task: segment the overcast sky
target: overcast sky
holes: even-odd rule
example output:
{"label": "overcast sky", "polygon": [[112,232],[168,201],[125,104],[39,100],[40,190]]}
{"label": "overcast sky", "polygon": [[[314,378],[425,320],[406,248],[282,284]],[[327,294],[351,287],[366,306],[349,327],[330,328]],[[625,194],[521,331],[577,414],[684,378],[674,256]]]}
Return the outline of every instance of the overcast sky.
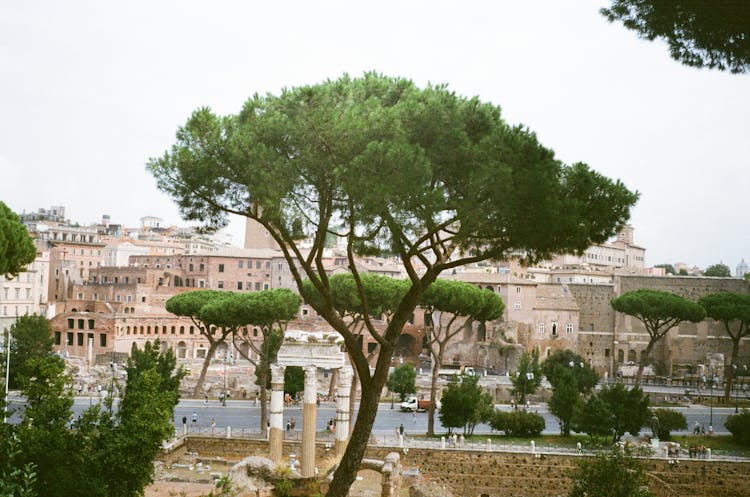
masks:
{"label": "overcast sky", "polygon": [[[750,263],[750,76],[687,68],[669,58],[665,42],[645,42],[621,26],[608,23],[597,11],[607,0],[558,0],[527,2],[384,1],[214,2],[161,1],[91,2],[51,1],[3,2],[0,8],[0,199],[18,212],[64,205],[70,220],[88,224],[109,213],[113,222],[137,227],[140,216],[155,215],[172,224],[183,224],[173,201],[158,190],[145,165],[148,158],[161,155],[174,141],[175,131],[196,107],[207,106],[222,114],[235,113],[252,93],[278,93],[283,88],[372,71],[413,79],[418,85],[446,82],[453,91],[501,106],[507,122],[525,124],[566,163],[580,161],[642,193],[632,216],[636,243],[647,248],[647,265],[680,262],[703,267],[722,261],[733,271],[743,256]],[[229,227],[237,244],[243,243],[243,223],[235,220]]]}

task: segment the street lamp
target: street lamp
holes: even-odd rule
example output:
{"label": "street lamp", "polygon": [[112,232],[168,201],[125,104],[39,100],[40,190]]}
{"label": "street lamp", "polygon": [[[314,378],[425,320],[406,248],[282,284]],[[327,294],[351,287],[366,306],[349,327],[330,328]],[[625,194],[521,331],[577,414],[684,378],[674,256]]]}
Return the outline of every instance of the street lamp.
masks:
{"label": "street lamp", "polygon": [[732,364],[733,378],[733,384],[735,391],[735,414],[739,412],[738,409],[738,401],[737,380],[737,376],[738,368],[736,364]]}

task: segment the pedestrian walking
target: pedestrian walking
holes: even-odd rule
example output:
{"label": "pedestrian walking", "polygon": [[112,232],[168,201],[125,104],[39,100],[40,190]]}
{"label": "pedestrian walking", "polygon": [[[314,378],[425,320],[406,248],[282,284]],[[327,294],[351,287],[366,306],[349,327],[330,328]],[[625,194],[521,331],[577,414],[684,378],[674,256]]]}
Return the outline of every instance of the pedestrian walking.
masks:
{"label": "pedestrian walking", "polygon": [[210,425],[212,433],[213,433],[214,429],[216,426],[216,422],[214,418],[212,418],[210,422]]}

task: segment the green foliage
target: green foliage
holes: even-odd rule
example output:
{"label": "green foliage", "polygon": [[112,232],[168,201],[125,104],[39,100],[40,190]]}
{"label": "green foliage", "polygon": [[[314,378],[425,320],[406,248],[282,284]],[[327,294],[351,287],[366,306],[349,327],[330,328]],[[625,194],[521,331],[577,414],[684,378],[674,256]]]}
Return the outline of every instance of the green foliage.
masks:
{"label": "green foliage", "polygon": [[750,411],[744,409],[738,414],[728,416],[725,425],[727,429],[732,435],[733,439],[737,442],[745,446],[750,447]]}
{"label": "green foliage", "polygon": [[678,273],[679,276],[688,276],[688,272],[687,269],[683,268],[681,268]]}
{"label": "green foliage", "polygon": [[404,401],[407,394],[414,393],[416,392],[416,371],[413,365],[409,363],[405,363],[396,367],[392,373],[388,376],[387,385],[390,390],[399,394],[400,401]]}
{"label": "green foliage", "polygon": [[33,262],[36,256],[36,249],[33,242],[26,228],[17,215],[4,203],[0,200],[0,275],[12,278],[25,269],[25,266]]}
{"label": "green foliage", "polygon": [[460,382],[450,382],[443,391],[441,405],[439,411],[439,418],[442,425],[448,429],[451,434],[454,428],[463,427],[463,435],[471,435],[477,423],[488,420],[491,413],[487,406],[493,407],[491,395],[483,393],[478,383],[479,377],[462,376]]}
{"label": "green foliage", "polygon": [[580,404],[583,402],[580,395],[578,383],[574,374],[570,367],[559,364],[556,364],[553,373],[555,380],[553,384],[553,392],[548,404],[549,411],[559,419],[561,430],[561,435],[568,436],[570,432],[572,420],[577,409],[580,409]]}
{"label": "green foliage", "polygon": [[542,370],[540,365],[538,352],[535,349],[530,355],[526,350],[522,353],[516,374],[510,376],[510,380],[513,386],[512,392],[518,399],[519,406],[526,402],[526,396],[534,394],[541,384],[542,378]]}
{"label": "green foliage", "polygon": [[612,307],[617,311],[634,317],[641,321],[646,329],[650,338],[642,357],[636,379],[636,385],[639,385],[642,372],[653,346],[672,328],[684,321],[698,322],[704,319],[706,315],[704,308],[699,304],[669,292],[649,289],[641,289],[625,293],[618,297],[611,300]]}
{"label": "green foliage", "polygon": [[657,38],[662,38],[668,42],[671,57],[685,65],[700,68],[704,67],[725,70],[735,73],[745,73],[750,67],[750,39],[747,35],[747,27],[750,22],[750,3],[744,1],[724,0],[690,0],[677,2],[653,0],[612,0],[611,8],[601,8],[601,12],[610,22],[621,21],[626,28],[636,31],[640,37],[651,41]]}
{"label": "green foliage", "polygon": [[571,472],[570,476],[573,481],[573,486],[568,497],[586,497],[590,496],[603,497],[652,497],[656,495],[648,491],[648,476],[640,461],[619,451],[615,451],[607,454],[599,454],[592,458],[580,458],[579,467]]}
{"label": "green foliage", "polygon": [[[750,295],[727,292],[718,292],[704,296],[699,300],[699,304],[705,309],[707,317],[723,323],[728,334],[733,338],[740,337],[750,334]],[[732,358],[732,363],[736,362],[736,358]],[[731,325],[736,325],[734,331]]]}
{"label": "green foliage", "polygon": [[[557,350],[545,359],[542,364],[542,372],[554,389],[562,381],[570,381],[568,374],[563,378],[560,376],[566,368],[570,372],[579,392],[585,394],[589,393],[600,380],[595,370],[586,363],[583,358],[570,349]],[[561,366],[560,370],[557,366]]]}
{"label": "green foliage", "polygon": [[685,416],[680,412],[670,409],[661,408],[653,410],[653,415],[658,419],[658,429],[656,435],[660,440],[671,440],[671,432],[677,430],[682,430],[687,429],[687,422]]}
{"label": "green foliage", "polygon": [[18,439],[14,432],[14,428],[8,424],[3,424],[0,428],[0,497],[34,497],[37,495],[34,489],[36,482],[36,465],[30,462],[22,465],[18,462],[21,449]]}
{"label": "green foliage", "polygon": [[[360,317],[367,315],[378,317],[382,314],[390,315],[394,312],[408,290],[408,281],[397,279],[370,273],[359,275],[359,284],[352,273],[339,273],[330,277],[329,284],[333,307],[342,315]],[[324,305],[324,298],[311,280],[307,279],[302,282],[301,292],[306,302],[317,307]],[[360,292],[360,286],[365,298],[363,302]]]}
{"label": "green foliage", "polygon": [[444,279],[438,279],[426,289],[422,297],[421,305],[424,309],[432,312],[437,311],[448,313],[454,316],[466,316],[478,321],[489,321],[497,319],[502,316],[504,305],[501,297],[493,292],[485,290],[472,284],[460,281]]}
{"label": "green foliage", "polygon": [[294,399],[295,394],[304,390],[304,369],[300,366],[288,366],[285,368],[284,383],[284,393],[289,395]]}
{"label": "green foliage", "polygon": [[672,264],[668,264],[664,263],[666,264],[658,264],[653,266],[656,268],[664,268],[667,275],[668,274],[672,274],[672,275],[676,274],[676,270]]}
{"label": "green foliage", "polygon": [[545,428],[545,423],[544,419],[541,415],[523,410],[513,411],[508,412],[498,410],[493,412],[491,417],[489,423],[493,430],[504,432],[505,436],[514,437],[531,438],[539,436]]}
{"label": "green foliage", "polygon": [[[581,163],[565,165],[526,128],[505,124],[497,106],[454,94],[443,85],[418,88],[411,81],[369,73],[357,79],[346,76],[319,84],[286,89],[279,95],[253,95],[236,115],[218,116],[206,108],[197,109],[177,133],[176,143],[161,157],[149,159],[147,166],[160,188],[176,200],[184,219],[197,220],[212,228],[226,225],[228,212],[257,220],[283,248],[292,275],[307,303],[343,337],[352,360],[361,374],[362,402],[351,443],[331,485],[330,495],[344,495],[352,482],[374,422],[371,408],[382,392],[397,339],[424,292],[442,272],[473,262],[496,259],[522,251],[531,262],[558,253],[581,253],[593,243],[604,243],[625,223],[638,197],[620,182],[610,180]],[[388,317],[386,329],[379,332],[370,320],[379,304],[369,302],[353,255],[387,253],[399,259],[407,271],[406,289]],[[349,263],[362,309],[355,329],[334,304],[334,291],[322,255],[331,232],[349,248]],[[363,325],[381,344],[378,366],[369,374],[366,353],[356,347]],[[297,242],[303,234],[314,243],[304,249]],[[302,287],[305,277],[316,290],[313,296]]]}
{"label": "green foliage", "polygon": [[731,272],[729,267],[724,264],[720,263],[707,267],[703,274],[704,276],[711,277],[731,277]]}
{"label": "green foliage", "polygon": [[594,436],[610,436],[613,443],[618,441],[626,432],[636,436],[649,419],[651,415],[648,396],[638,387],[629,389],[620,383],[609,386],[605,386],[598,392],[587,399],[585,403],[579,405],[573,417],[572,426],[575,431],[587,433]]}
{"label": "green foliage", "polygon": [[12,463],[15,469],[36,467],[36,492],[41,497],[137,497],[153,479],[153,460],[161,446],[162,441],[173,436],[172,418],[175,406],[179,399],[178,388],[183,372],[175,372],[176,360],[171,351],[160,352],[161,345],[158,340],[152,344],[148,342],[142,351],[134,347],[127,366],[127,385],[116,414],[110,409],[102,410],[98,404],[87,410],[71,426],[70,421],[73,400],[69,388],[70,379],[63,374],[64,366],[62,359],[54,355],[34,357],[27,361],[27,375],[21,378],[22,393],[28,398],[28,405],[21,424],[14,428],[23,450]]}
{"label": "green foliage", "polygon": [[[24,369],[27,361],[33,357],[50,355],[53,351],[53,343],[52,332],[49,322],[44,316],[26,315],[18,318],[10,328],[9,333],[12,338],[11,343],[11,349],[9,379],[9,386],[14,389],[19,388],[19,377],[28,374]],[[6,364],[5,354],[0,354],[2,364]]]}

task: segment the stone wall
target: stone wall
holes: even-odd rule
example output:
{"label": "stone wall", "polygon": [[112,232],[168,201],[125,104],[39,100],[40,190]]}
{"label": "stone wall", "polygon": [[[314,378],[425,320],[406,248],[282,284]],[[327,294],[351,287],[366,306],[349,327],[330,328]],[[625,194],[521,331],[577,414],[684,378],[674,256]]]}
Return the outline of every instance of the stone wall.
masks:
{"label": "stone wall", "polygon": [[[742,280],[726,278],[627,276],[615,276],[613,285],[598,285],[568,284],[569,288],[580,308],[580,322],[576,352],[587,360],[600,374],[615,375],[619,366],[631,360],[637,361],[649,338],[641,322],[629,316],[615,313],[610,304],[610,299],[630,291],[645,288],[671,292],[695,301],[708,294],[723,291],[750,293],[750,284]],[[670,331],[654,348],[650,358],[661,375],[679,376],[682,366],[692,366],[705,363],[708,354],[722,353],[728,363],[731,350],[731,343],[721,324],[707,320],[700,323],[684,323]],[[740,347],[739,364],[750,364],[750,339],[743,339]]]}
{"label": "stone wall", "polygon": [[[550,497],[567,495],[572,483],[567,474],[578,465],[579,458],[588,456],[468,451],[454,449],[442,450],[412,448],[402,456],[401,463],[405,471],[415,467],[428,479],[451,490],[456,496],[475,497],[485,494],[494,497]],[[648,474],[650,490],[660,497],[736,497],[750,495],[750,462],[691,459],[681,459],[678,463],[665,459],[643,459]],[[164,452],[159,459],[167,463],[175,461],[186,452],[194,452],[203,457],[220,457],[231,460],[253,455],[267,455],[267,442],[259,440],[200,437],[189,437],[171,451]],[[369,446],[365,454],[367,458],[384,459],[393,448]],[[324,444],[317,444],[319,461],[330,458],[331,454]],[[291,451],[299,453],[299,444],[284,442],[285,461]]]}

